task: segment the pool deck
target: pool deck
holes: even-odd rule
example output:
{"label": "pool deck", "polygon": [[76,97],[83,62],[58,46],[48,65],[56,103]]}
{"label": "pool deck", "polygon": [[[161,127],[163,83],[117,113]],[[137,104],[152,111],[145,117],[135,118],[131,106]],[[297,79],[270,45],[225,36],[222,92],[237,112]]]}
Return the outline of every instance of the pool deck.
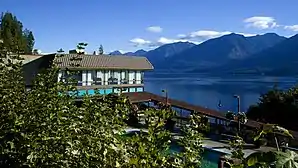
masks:
{"label": "pool deck", "polygon": [[[228,149],[229,145],[229,144],[221,142],[215,141],[208,139],[204,139],[203,142],[203,147],[214,151],[220,152],[224,154],[231,155],[231,150]],[[258,152],[266,152],[276,150],[276,149],[272,147],[268,147],[264,146],[257,149],[245,149],[243,150],[244,154],[244,157],[246,157],[253,153]],[[251,144],[245,144],[251,146],[253,145]]]}
{"label": "pool deck", "polygon": [[[210,150],[215,151],[222,153],[224,154],[222,155],[231,155],[231,151],[232,150],[228,149],[229,145],[228,143],[221,142],[212,140],[208,138],[204,138],[202,144],[203,148],[206,148]],[[257,149],[256,148],[246,149],[244,147],[243,153],[244,151],[244,157],[246,157],[253,153],[258,152],[265,152],[277,150],[275,148],[271,147],[264,146]],[[134,131],[138,131],[141,130],[145,132],[149,131],[147,129],[129,128],[125,130],[127,131],[126,132]],[[178,139],[182,136],[180,136],[174,133],[173,134],[174,139]],[[251,144],[246,144],[243,146],[254,146]]]}

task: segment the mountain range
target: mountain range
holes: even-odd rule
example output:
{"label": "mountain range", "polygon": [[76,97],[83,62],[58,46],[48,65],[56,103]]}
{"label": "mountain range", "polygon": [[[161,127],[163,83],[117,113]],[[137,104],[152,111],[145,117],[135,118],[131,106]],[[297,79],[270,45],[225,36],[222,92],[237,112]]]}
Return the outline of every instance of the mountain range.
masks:
{"label": "mountain range", "polygon": [[180,42],[163,45],[153,50],[148,51],[140,50],[134,52],[121,54],[121,55],[142,56],[146,56],[154,66],[155,70],[175,72],[210,73],[218,74],[227,73],[248,73],[280,75],[290,75],[298,73],[298,68],[294,69],[298,62],[298,35],[288,38],[272,33],[247,37],[233,33],[216,38],[211,39],[197,45],[189,42]]}

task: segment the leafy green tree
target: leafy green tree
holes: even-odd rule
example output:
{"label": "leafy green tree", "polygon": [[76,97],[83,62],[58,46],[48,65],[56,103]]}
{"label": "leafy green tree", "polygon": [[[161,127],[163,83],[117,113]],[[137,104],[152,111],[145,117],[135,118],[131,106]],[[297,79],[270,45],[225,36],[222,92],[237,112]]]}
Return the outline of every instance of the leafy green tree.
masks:
{"label": "leafy green tree", "polygon": [[[30,91],[26,91],[22,71],[22,63],[16,60],[19,56],[11,53],[17,53],[12,47],[7,50],[2,42],[1,45],[1,63],[0,73],[1,77],[0,94],[2,98],[0,101],[0,125],[1,129],[0,134],[0,167],[129,167],[133,166],[140,167],[196,167],[200,164],[201,144],[201,136],[200,132],[201,120],[200,116],[196,115],[192,115],[190,127],[185,128],[183,140],[180,142],[184,149],[181,153],[174,155],[167,154],[167,150],[170,146],[173,139],[172,135],[164,127],[166,122],[173,114],[171,110],[165,107],[156,110],[152,109],[148,109],[146,113],[149,123],[148,134],[135,138],[130,141],[124,141],[121,137],[125,128],[127,128],[126,121],[129,113],[132,111],[132,106],[128,99],[122,96],[110,95],[103,96],[97,95],[90,97],[86,95],[81,106],[75,105],[75,99],[78,93],[75,86],[71,85],[73,82],[57,82],[57,75],[60,70],[57,65],[60,57],[63,57],[63,50],[60,50],[56,56],[53,67],[45,70],[37,76]],[[78,48],[83,49],[87,45],[84,43],[78,45]],[[71,76],[71,72],[67,72]]]}
{"label": "leafy green tree", "polygon": [[[232,156],[232,160],[228,161],[229,165],[233,168],[256,167],[254,168],[268,168],[272,167],[279,168],[297,168],[298,166],[298,157],[297,153],[293,151],[287,150],[285,152],[281,151],[277,148],[277,150],[275,151],[263,152],[256,152],[251,154],[245,158],[244,159],[243,148],[243,144],[240,137],[235,141],[231,141]],[[292,136],[287,129],[285,129],[276,125],[269,124],[262,128],[264,129],[254,138],[257,139],[262,135],[270,133],[281,133],[287,136],[293,137]],[[237,160],[236,162],[234,161]]]}
{"label": "leafy green tree", "polygon": [[288,130],[275,124],[266,124],[262,126],[262,128],[258,134],[254,139],[255,141],[259,139],[263,136],[269,134],[273,134],[274,136],[275,141],[277,150],[279,150],[279,143],[277,139],[276,134],[281,134],[281,135],[293,138],[293,137]]}
{"label": "leafy green tree", "polygon": [[[165,129],[165,124],[169,118],[173,117],[173,114],[169,108],[164,108],[156,110],[151,108],[146,110],[144,114],[148,121],[148,132],[142,132],[133,137],[126,140],[127,147],[127,151],[129,160],[127,164],[127,167],[171,167],[188,167],[192,168],[199,167],[200,165],[202,150],[202,130],[201,125],[202,121],[202,117],[194,113],[191,117],[191,122],[189,126],[183,129],[183,136],[179,139],[175,139],[173,135],[169,131]],[[170,147],[176,144],[176,147],[181,147],[181,151],[171,151]]]}
{"label": "leafy green tree", "polygon": [[[0,77],[1,81],[0,90],[1,97],[0,102],[0,150],[0,167],[99,167],[196,167],[200,165],[201,153],[201,128],[204,122],[198,114],[192,114],[190,125],[183,130],[183,135],[180,144],[184,149],[178,154],[169,154],[168,150],[173,140],[173,136],[165,127],[166,122],[173,117],[173,111],[167,106],[163,106],[159,109],[146,109],[146,116],[149,122],[148,127],[148,134],[135,137],[129,141],[123,140],[124,129],[128,127],[125,122],[133,109],[132,105],[127,98],[120,95],[96,95],[92,97],[85,95],[81,106],[77,106],[75,102],[78,92],[75,86],[75,81],[71,77],[74,72],[65,69],[66,73],[70,78],[64,82],[57,82],[57,75],[60,70],[58,66],[60,57],[64,56],[61,48],[55,57],[53,66],[49,69],[45,69],[37,75],[30,90],[26,90],[22,70],[22,62],[19,55],[21,50],[25,50],[22,41],[12,30],[16,29],[14,24],[22,26],[11,14],[7,13],[2,17],[1,28],[1,36],[3,40],[0,44]],[[86,43],[79,43],[76,48],[83,51],[87,45]],[[80,52],[70,60],[78,60],[78,55],[84,54]]]}
{"label": "leafy green tree", "polygon": [[[296,119],[298,116],[298,105],[297,101],[298,95],[298,90],[297,86],[296,86],[286,90],[281,90],[277,88],[276,87],[268,92],[268,93],[261,95],[260,100],[258,104],[250,107],[247,112],[247,116],[250,120],[251,119],[266,123],[275,123],[281,126],[291,130],[297,130],[298,126]],[[281,114],[282,111],[282,116]]]}

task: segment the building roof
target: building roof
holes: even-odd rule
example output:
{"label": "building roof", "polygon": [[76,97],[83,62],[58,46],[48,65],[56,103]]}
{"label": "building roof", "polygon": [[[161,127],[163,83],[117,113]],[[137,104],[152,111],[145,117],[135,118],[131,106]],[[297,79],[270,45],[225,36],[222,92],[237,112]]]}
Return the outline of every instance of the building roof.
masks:
{"label": "building roof", "polygon": [[[19,57],[23,60],[12,59],[12,62],[16,62],[15,63],[20,61],[24,64],[28,63],[36,59],[41,57],[43,55],[19,55]],[[5,63],[7,62],[7,58],[9,57],[5,58],[1,58],[4,62]]]}
{"label": "building roof", "polygon": [[25,64],[30,62],[41,57],[43,55],[20,55],[20,57],[24,59],[23,62],[23,64]]}
{"label": "building roof", "polygon": [[63,68],[76,69],[112,69],[143,70],[152,70],[153,68],[152,64],[150,63],[146,57],[134,56],[123,56],[97,55],[85,55],[67,54],[63,54],[62,56],[57,58],[58,66],[59,67],[63,69]]}

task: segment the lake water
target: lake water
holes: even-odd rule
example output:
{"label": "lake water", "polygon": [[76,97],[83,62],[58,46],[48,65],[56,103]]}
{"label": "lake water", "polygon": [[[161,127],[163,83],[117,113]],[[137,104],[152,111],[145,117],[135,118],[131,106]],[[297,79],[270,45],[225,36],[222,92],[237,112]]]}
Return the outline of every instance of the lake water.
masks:
{"label": "lake water", "polygon": [[[279,88],[286,89],[293,86],[297,83],[297,78],[293,77],[284,77],[262,76],[236,75],[232,76],[218,77],[198,74],[156,73],[147,73],[145,76],[145,91],[165,96],[161,91],[163,89],[167,89],[169,98],[185,101],[189,103],[202,106],[213,109],[224,111],[230,110],[231,111],[237,111],[237,100],[232,96],[236,94],[241,97],[241,111],[246,111],[250,105],[258,103],[259,94],[265,93],[272,88],[276,84]],[[220,109],[218,106],[220,101],[222,105]]]}

